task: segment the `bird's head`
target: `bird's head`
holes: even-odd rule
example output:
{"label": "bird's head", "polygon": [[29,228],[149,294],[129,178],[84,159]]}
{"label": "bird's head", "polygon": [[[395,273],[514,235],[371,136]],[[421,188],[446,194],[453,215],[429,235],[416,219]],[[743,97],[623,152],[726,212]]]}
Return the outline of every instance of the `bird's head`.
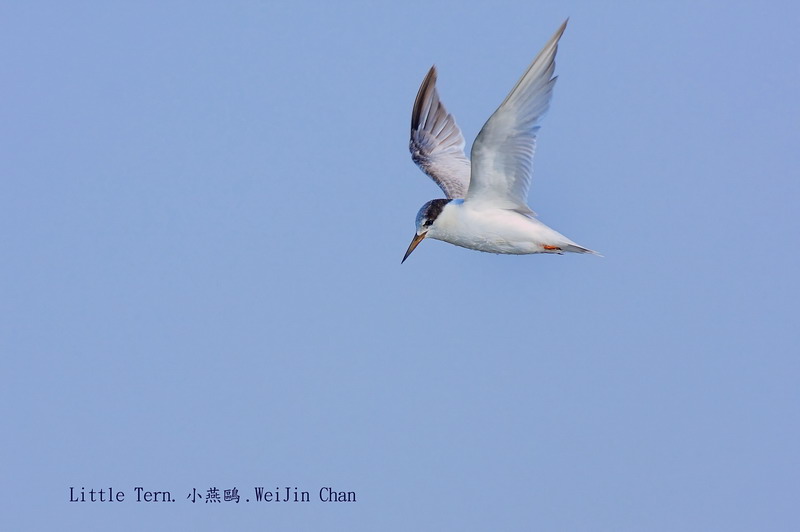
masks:
{"label": "bird's head", "polygon": [[429,231],[434,225],[437,219],[441,213],[445,205],[451,201],[450,199],[436,199],[427,202],[421,207],[416,216],[416,232],[401,262],[404,262],[423,239],[427,236]]}

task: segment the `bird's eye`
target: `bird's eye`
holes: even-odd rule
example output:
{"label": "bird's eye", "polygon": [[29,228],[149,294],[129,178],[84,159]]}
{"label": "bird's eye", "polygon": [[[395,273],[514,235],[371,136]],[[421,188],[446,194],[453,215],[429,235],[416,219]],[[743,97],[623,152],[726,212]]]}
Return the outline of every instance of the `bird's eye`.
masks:
{"label": "bird's eye", "polygon": [[433,222],[431,221],[433,220],[426,220],[423,225],[427,227],[431,226]]}

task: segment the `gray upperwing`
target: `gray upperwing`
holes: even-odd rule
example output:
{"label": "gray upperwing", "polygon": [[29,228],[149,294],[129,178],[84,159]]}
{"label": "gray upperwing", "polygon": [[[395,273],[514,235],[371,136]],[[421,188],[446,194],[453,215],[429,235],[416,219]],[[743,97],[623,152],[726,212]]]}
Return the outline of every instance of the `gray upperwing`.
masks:
{"label": "gray upperwing", "polygon": [[432,66],[420,87],[413,107],[409,148],[414,162],[419,166],[421,170],[434,180],[444,192],[447,198],[455,199],[464,198],[469,187],[470,173],[470,162],[464,152],[465,140],[452,115],[448,113],[440,100],[436,86],[437,70]]}

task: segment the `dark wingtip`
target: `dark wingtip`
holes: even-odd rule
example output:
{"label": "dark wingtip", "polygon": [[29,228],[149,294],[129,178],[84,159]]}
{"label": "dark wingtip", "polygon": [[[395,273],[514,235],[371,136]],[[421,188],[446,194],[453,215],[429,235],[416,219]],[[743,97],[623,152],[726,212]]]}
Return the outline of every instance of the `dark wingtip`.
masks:
{"label": "dark wingtip", "polygon": [[436,88],[435,87],[437,76],[437,69],[435,65],[432,65],[421,84],[413,106],[412,114],[411,129],[412,132],[418,129],[422,118],[422,104],[428,99],[428,95],[431,90]]}

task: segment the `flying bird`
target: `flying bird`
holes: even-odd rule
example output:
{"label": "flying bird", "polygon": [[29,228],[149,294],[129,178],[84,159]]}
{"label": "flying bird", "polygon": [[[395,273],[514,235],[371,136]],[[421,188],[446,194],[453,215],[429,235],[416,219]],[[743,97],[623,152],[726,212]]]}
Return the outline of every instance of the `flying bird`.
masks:
{"label": "flying bird", "polygon": [[441,102],[436,88],[437,70],[432,66],[420,87],[412,110],[410,149],[413,160],[443,191],[447,199],[434,199],[424,204],[416,215],[416,232],[401,262],[405,261],[425,237],[444,241],[461,247],[498,254],[564,253],[569,252],[599,254],[581,246],[539,221],[526,202],[532,175],[532,165],[541,118],[548,109],[556,79],[554,75],[557,46],[567,24],[566,20],[550,39],[500,106],[484,125],[473,144],[470,161],[464,153],[465,140],[454,119]]}

